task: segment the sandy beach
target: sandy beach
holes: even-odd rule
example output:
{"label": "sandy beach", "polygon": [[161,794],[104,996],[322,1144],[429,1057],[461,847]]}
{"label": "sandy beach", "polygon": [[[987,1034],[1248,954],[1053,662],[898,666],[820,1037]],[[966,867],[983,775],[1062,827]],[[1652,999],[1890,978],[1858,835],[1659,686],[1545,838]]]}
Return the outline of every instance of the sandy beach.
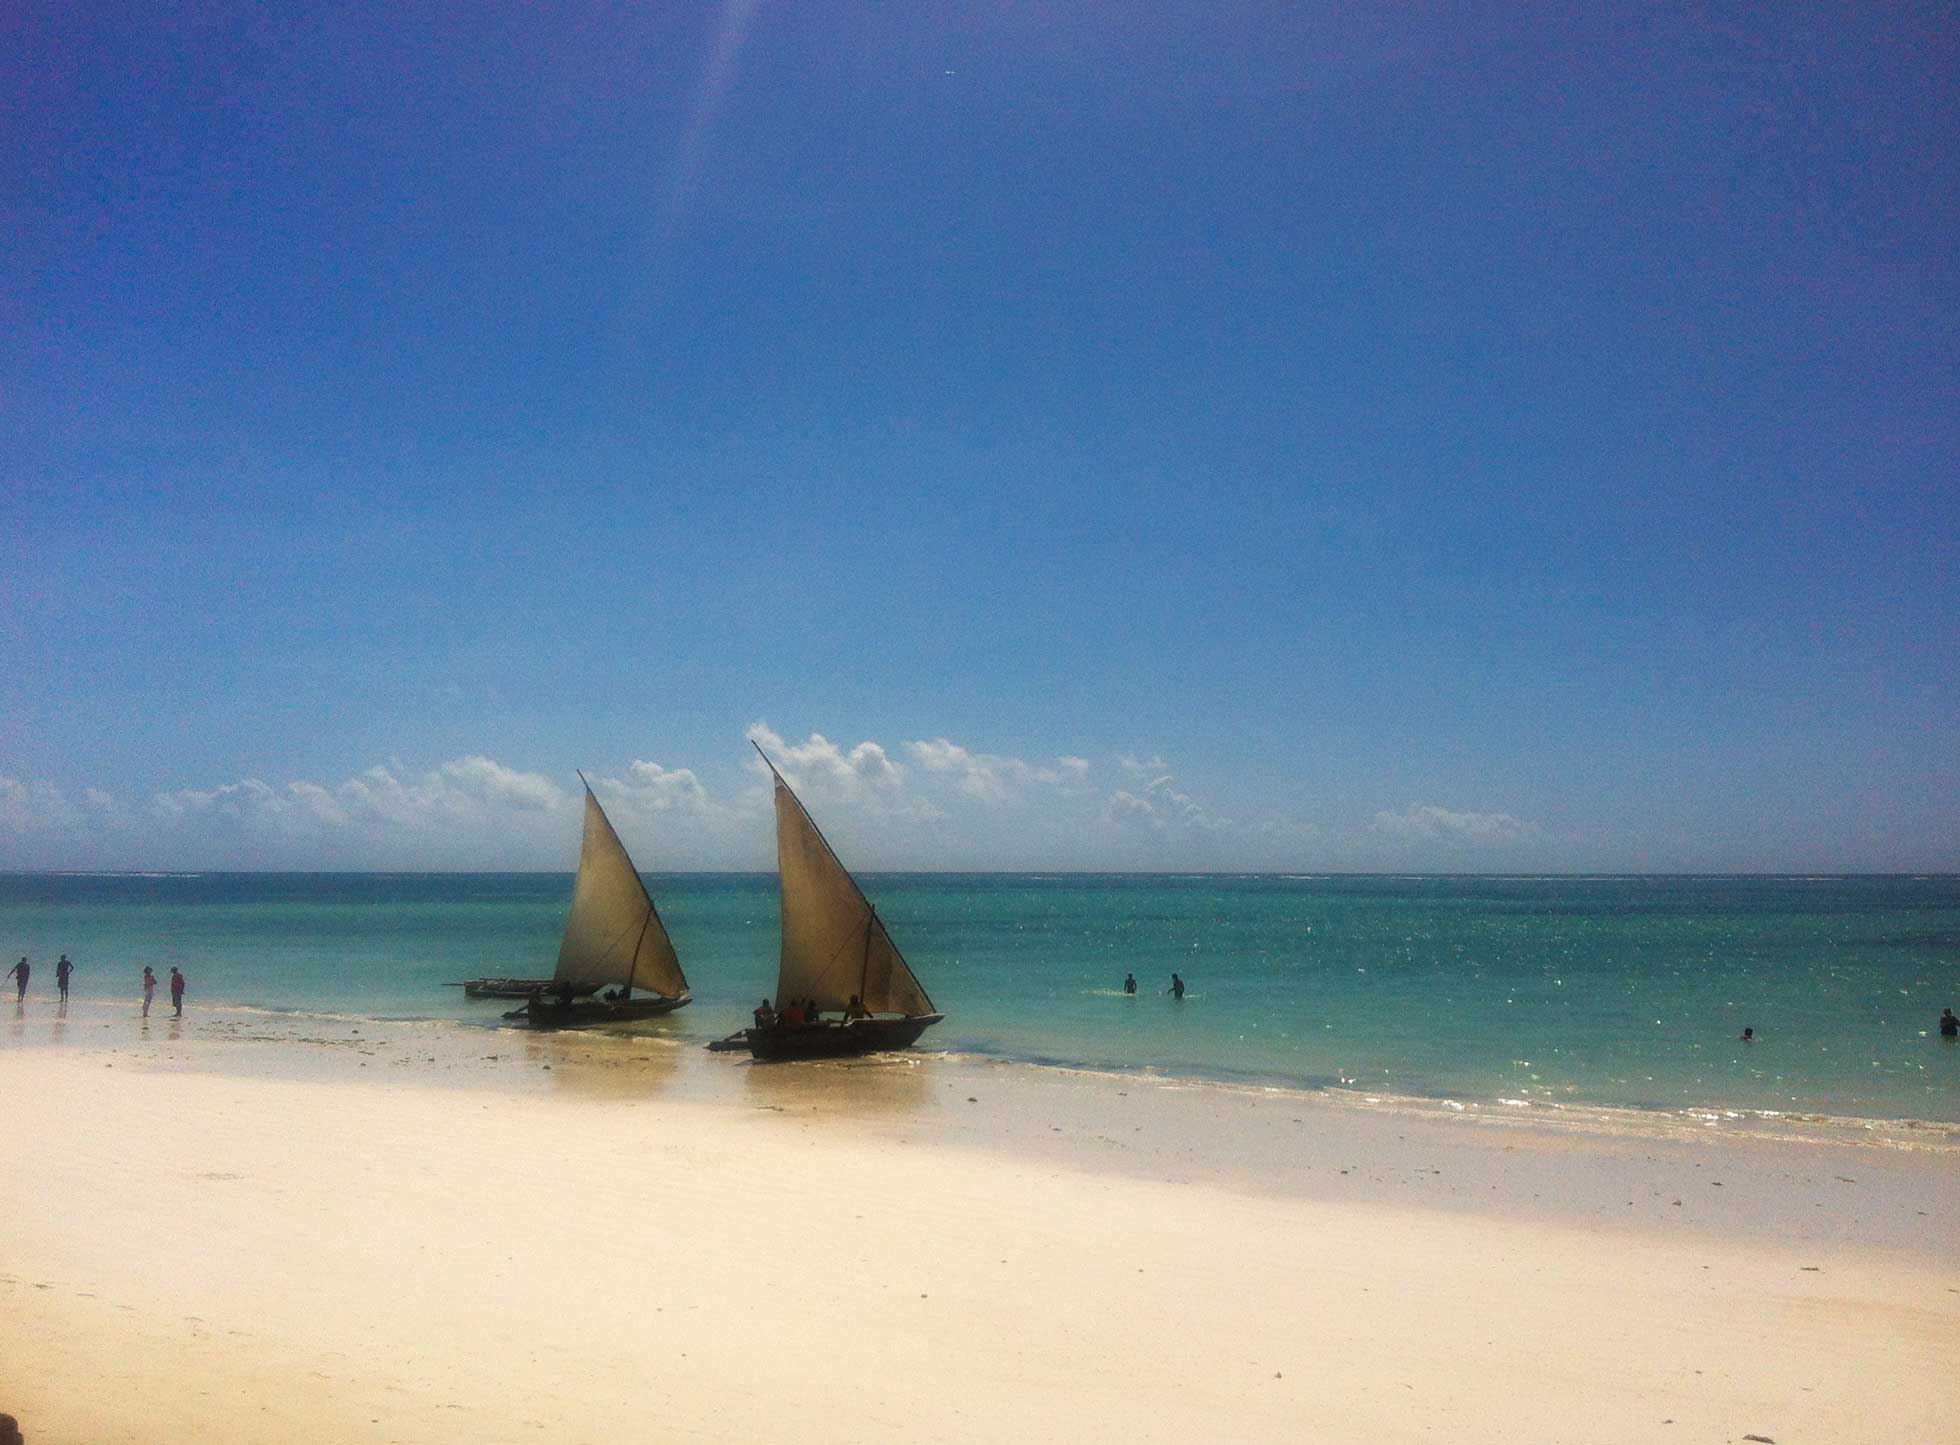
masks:
{"label": "sandy beach", "polygon": [[1946,1394],[1960,1355],[1960,1148],[1951,1131],[1668,1116],[1562,1117],[1049,1070],[927,1055],[848,1065],[763,1067],[660,1040],[526,1036],[487,1028],[213,1015],[139,1025],[124,1012],[79,1008],[63,1022],[37,1012],[0,1026],[7,1233],[0,1247],[0,1401],[31,1442],[878,1440],[1869,1441],[1959,1439]]}

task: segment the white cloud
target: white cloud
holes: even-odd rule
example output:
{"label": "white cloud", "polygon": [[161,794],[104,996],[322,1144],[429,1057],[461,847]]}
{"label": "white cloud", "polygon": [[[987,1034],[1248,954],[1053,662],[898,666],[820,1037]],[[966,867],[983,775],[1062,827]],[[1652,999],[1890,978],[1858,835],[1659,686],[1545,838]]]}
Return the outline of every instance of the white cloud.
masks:
{"label": "white cloud", "polygon": [[745,736],[762,748],[783,776],[804,800],[825,799],[859,805],[879,812],[910,811],[929,817],[938,810],[923,799],[906,794],[907,770],[876,741],[861,741],[847,751],[814,730],[803,744],[791,744],[760,720],[747,727]]}
{"label": "white cloud", "polygon": [[1020,758],[977,753],[943,738],[907,741],[902,746],[927,772],[952,776],[961,790],[983,800],[1003,801],[1016,792],[1033,787],[1078,788],[1086,779],[1090,765],[1086,759],[1066,755],[1056,758],[1052,764],[1032,764]]}
{"label": "white cloud", "polygon": [[25,782],[10,776],[0,775],[0,828],[11,834],[23,834],[58,828],[72,824],[78,811],[59,789],[47,783]]}
{"label": "white cloud", "polygon": [[216,812],[234,817],[283,815],[291,810],[292,801],[287,795],[257,779],[245,779],[236,783],[224,784],[207,790],[183,789],[156,795],[155,804],[159,811],[170,816]]}
{"label": "white cloud", "polygon": [[1119,768],[1130,778],[1133,787],[1115,790],[1108,799],[1104,817],[1114,822],[1141,822],[1162,832],[1180,828],[1216,833],[1232,828],[1231,820],[1217,815],[1189,794],[1177,788],[1167,762],[1156,754],[1145,760],[1125,754],[1118,759]]}
{"label": "white cloud", "polygon": [[1460,812],[1433,805],[1412,805],[1402,813],[1378,812],[1373,821],[1374,831],[1403,843],[1440,843],[1462,846],[1510,845],[1537,839],[1541,831],[1535,825],[1508,813],[1464,811]]}
{"label": "white cloud", "polygon": [[623,778],[602,778],[597,789],[606,800],[616,800],[630,808],[647,812],[709,813],[716,806],[692,769],[667,768],[654,761],[636,760],[630,764]]}
{"label": "white cloud", "polygon": [[[48,785],[0,777],[0,866],[73,866],[405,869],[566,868],[577,855],[579,785],[471,753],[419,769],[394,758],[339,778],[278,780],[255,776],[152,793],[140,806],[120,805],[99,789],[75,790],[79,805]],[[816,731],[793,743],[760,720],[745,730],[780,767],[852,866],[868,869],[957,868],[1185,868],[1294,866],[1306,832],[1270,818],[1238,826],[1180,787],[1168,762],[1151,753],[1097,762],[1066,751],[1047,759],[981,751],[944,736],[839,743]],[[710,770],[641,758],[591,776],[593,787],[642,866],[667,869],[768,867],[773,855],[770,795],[761,761],[728,748]]]}
{"label": "white cloud", "polygon": [[525,815],[547,815],[564,810],[570,796],[548,778],[511,769],[486,757],[474,755],[448,761],[418,776],[408,775],[399,763],[372,767],[331,787],[302,780],[276,787],[253,777],[207,789],[182,789],[156,795],[153,803],[158,814],[172,818],[216,816],[303,830],[309,827],[340,828],[369,825],[418,830]]}

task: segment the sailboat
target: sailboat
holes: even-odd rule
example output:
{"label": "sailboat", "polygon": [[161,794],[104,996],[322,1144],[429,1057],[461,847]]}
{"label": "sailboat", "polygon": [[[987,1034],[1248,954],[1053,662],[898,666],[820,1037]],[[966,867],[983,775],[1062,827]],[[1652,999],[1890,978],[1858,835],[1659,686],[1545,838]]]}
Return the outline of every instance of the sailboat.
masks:
{"label": "sailboat", "polygon": [[[634,1020],[666,1013],[690,1003],[689,989],[675,950],[645,884],[582,773],[585,795],[583,839],[573,897],[553,977],[543,988],[532,993],[526,1006],[503,1016],[544,1028],[575,1027]],[[581,998],[611,985],[601,998]],[[648,992],[635,997],[636,987]]]}
{"label": "sailboat", "polygon": [[[844,1056],[905,1048],[942,1018],[871,904],[770,759],[756,746],[773,775],[781,894],[782,936],[776,999],[785,1011],[795,1002],[814,1000],[819,1018],[798,1023],[777,1022],[741,1031],[753,1057],[759,1060]],[[822,1021],[823,1012],[854,1013],[840,1021]]]}

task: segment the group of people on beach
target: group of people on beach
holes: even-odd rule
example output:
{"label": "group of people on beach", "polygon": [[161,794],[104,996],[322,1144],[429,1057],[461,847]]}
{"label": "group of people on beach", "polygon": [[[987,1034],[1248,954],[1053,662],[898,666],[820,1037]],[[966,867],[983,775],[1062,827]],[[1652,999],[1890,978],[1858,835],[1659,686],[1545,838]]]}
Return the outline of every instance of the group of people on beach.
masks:
{"label": "group of people on beach", "polygon": [[[1186,992],[1186,985],[1178,973],[1172,971],[1170,986],[1162,992],[1168,993],[1173,999],[1182,1000]],[[1123,991],[1126,995],[1135,996],[1138,992],[1138,985],[1134,973],[1127,973],[1123,985]]]}
{"label": "group of people on beach", "polygon": [[[59,1001],[64,1007],[69,998],[71,978],[76,966],[64,952],[55,965]],[[17,981],[17,1004],[24,1003],[32,970],[30,959],[24,955],[4,976]],[[187,978],[176,966],[170,968],[169,989],[176,1017],[182,1015]],[[148,1017],[159,981],[149,965],[142,969],[142,1015]]]}
{"label": "group of people on beach", "polygon": [[[824,1023],[822,1011],[816,998],[787,1001],[780,1010],[773,1007],[766,996],[752,1012],[755,1027],[764,1030],[799,1027]],[[843,1012],[843,1022],[848,1023],[873,1017],[859,995],[852,994]]]}
{"label": "group of people on beach", "polygon": [[[4,976],[17,979],[17,1002],[24,1001],[31,972],[31,965],[28,956],[23,956]],[[75,967],[64,952],[56,963],[56,974],[59,997],[65,1003],[69,995],[70,979]]]}

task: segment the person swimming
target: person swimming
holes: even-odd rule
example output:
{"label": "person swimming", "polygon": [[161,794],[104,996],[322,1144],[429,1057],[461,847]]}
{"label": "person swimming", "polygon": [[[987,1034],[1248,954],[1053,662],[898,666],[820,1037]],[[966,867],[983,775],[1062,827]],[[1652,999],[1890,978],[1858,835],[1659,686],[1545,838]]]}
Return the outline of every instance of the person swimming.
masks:
{"label": "person swimming", "polygon": [[1739,1041],[1747,1043],[1751,1043],[1756,1042],[1753,1027],[1746,1026],[1739,1037]]}
{"label": "person swimming", "polygon": [[1957,1017],[1949,1006],[1943,1010],[1939,1023],[1939,1032],[1942,1037],[1949,1039],[1960,1038],[1960,1017]]}

